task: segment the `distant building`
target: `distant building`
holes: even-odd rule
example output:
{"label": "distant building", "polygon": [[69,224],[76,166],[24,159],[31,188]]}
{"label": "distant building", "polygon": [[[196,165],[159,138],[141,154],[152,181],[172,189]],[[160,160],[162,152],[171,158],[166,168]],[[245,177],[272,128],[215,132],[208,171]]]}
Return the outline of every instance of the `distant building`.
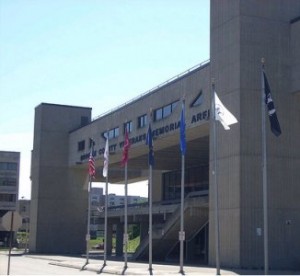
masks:
{"label": "distant building", "polygon": [[[91,214],[90,223],[91,237],[96,239],[96,236],[103,235],[104,225],[104,220],[102,215],[105,209],[105,196],[103,193],[103,188],[91,188]],[[125,202],[125,196],[121,195],[112,194],[108,194],[108,207],[120,207],[124,206]],[[142,203],[147,202],[147,198],[138,196],[128,196],[127,201],[128,205]]]}
{"label": "distant building", "polygon": [[20,199],[18,202],[18,211],[22,218],[22,225],[20,229],[18,230],[21,231],[27,232],[29,231],[30,207],[30,200],[26,199]]}
{"label": "distant building", "polygon": [[[121,206],[125,204],[125,196],[121,195],[112,194],[108,194],[108,207],[119,206]],[[136,204],[140,203],[147,202],[147,198],[138,196],[128,196],[127,199],[127,203],[130,204]]]}
{"label": "distant building", "polygon": [[[8,211],[17,211],[17,204],[19,184],[19,178],[20,156],[20,152],[0,151],[0,218],[4,216]],[[8,238],[9,233],[0,225],[0,242],[5,242]]]}

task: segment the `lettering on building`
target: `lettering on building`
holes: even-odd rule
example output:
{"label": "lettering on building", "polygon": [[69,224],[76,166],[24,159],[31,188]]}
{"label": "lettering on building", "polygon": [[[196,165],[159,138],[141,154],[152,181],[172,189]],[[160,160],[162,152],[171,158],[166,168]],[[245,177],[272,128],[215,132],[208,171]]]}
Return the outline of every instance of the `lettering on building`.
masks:
{"label": "lettering on building", "polygon": [[[180,128],[180,121],[177,121],[161,127],[156,128],[152,130],[152,135],[154,139],[158,138],[159,136],[167,134],[172,132]],[[210,114],[209,110],[205,110],[196,114],[192,115],[191,121],[190,123],[191,125],[201,121],[205,121],[209,120]],[[141,143],[145,143],[147,134],[143,133],[144,134],[139,135],[129,138],[131,146],[132,145]],[[115,152],[122,149],[124,145],[124,141],[121,142],[117,144],[111,144],[109,147],[109,151],[110,153]],[[104,154],[105,148],[103,147],[98,150],[93,151],[93,156],[100,156]],[[89,157],[89,153],[87,153],[80,156],[80,160],[83,161],[88,159]]]}

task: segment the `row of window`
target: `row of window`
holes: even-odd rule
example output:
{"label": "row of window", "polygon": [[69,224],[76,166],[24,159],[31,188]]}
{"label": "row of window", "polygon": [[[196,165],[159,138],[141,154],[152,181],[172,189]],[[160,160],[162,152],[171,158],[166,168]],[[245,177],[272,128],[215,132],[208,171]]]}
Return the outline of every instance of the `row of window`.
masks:
{"label": "row of window", "polygon": [[[85,140],[81,140],[83,141],[78,142],[78,151],[83,151],[85,148]],[[91,148],[93,143],[95,142],[91,139],[89,139],[89,148]]]}
{"label": "row of window", "polygon": [[[117,138],[119,135],[120,134],[119,127],[116,127],[102,133],[102,135],[106,140],[106,138],[110,139]],[[143,115],[138,117],[138,128],[142,128],[146,126],[147,124],[147,114],[145,114]],[[133,130],[133,121],[129,121],[123,124],[123,132],[124,134],[126,129],[127,133],[131,133]]]}
{"label": "row of window", "polygon": [[17,184],[17,180],[14,178],[2,178],[1,176],[0,181],[0,186],[16,186]]}
{"label": "row of window", "polygon": [[[153,118],[154,122],[161,120],[171,115],[171,114],[175,109],[179,102],[178,100],[169,104],[154,110],[153,113]],[[115,127],[111,129],[102,133],[102,137],[106,138],[111,139],[119,137],[120,133],[119,127]],[[142,114],[144,115],[139,116],[137,120],[137,127],[138,129],[146,127],[148,123],[148,115],[146,114]],[[123,132],[124,134],[126,129],[128,133],[129,133],[133,131],[133,121],[129,121],[123,124]],[[83,140],[79,142],[78,143],[78,151],[84,151],[85,149],[85,141]],[[91,143],[90,142],[89,148],[91,147]]]}
{"label": "row of window", "polygon": [[[189,168],[185,170],[185,185],[184,189],[185,197],[188,193],[192,192],[204,190],[208,190],[209,176],[209,166],[201,166],[199,167],[195,167]],[[172,171],[163,174],[163,200],[169,200],[180,199],[181,195],[181,171]]]}
{"label": "row of window", "polygon": [[0,162],[0,170],[17,171],[18,167],[18,163],[10,162]]}
{"label": "row of window", "polygon": [[0,202],[16,202],[16,194],[0,194]]}

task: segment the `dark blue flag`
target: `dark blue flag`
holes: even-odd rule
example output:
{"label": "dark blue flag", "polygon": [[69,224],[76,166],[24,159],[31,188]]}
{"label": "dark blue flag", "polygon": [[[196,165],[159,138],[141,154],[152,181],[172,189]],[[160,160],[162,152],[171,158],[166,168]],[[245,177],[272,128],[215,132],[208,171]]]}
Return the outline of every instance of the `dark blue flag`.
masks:
{"label": "dark blue flag", "polygon": [[276,113],[275,106],[271,96],[271,92],[270,88],[265,72],[263,71],[264,90],[265,99],[265,103],[268,110],[268,113],[270,122],[271,130],[275,136],[279,136],[281,134],[281,130],[278,119]]}
{"label": "dark blue flag", "polygon": [[154,160],[153,143],[153,139],[152,135],[151,124],[149,123],[147,135],[146,140],[146,145],[150,146],[149,147],[149,152],[148,161],[149,165],[153,166],[154,164]]}
{"label": "dark blue flag", "polygon": [[182,103],[182,108],[180,122],[180,147],[182,155],[185,155],[186,149],[186,145],[185,128],[185,109],[184,100]]}

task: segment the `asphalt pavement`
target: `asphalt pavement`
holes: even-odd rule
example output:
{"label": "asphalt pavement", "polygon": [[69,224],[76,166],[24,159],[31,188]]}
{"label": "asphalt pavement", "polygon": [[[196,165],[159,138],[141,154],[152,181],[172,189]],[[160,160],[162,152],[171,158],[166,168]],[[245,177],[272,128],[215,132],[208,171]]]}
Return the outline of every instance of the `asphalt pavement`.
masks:
{"label": "asphalt pavement", "polygon": [[[45,258],[49,259],[49,264],[51,265],[62,266],[72,268],[79,270],[85,270],[92,271],[98,274],[130,275],[216,275],[217,271],[215,267],[203,266],[199,266],[183,265],[183,272],[180,272],[180,268],[179,264],[158,264],[156,263],[152,264],[152,270],[149,270],[149,263],[135,262],[127,261],[127,268],[124,267],[124,261],[110,259],[106,261],[106,265],[104,266],[103,258],[96,259],[92,257],[88,259],[88,264],[86,264],[86,257],[55,256],[49,255],[32,255],[30,254],[26,257],[33,258]],[[220,274],[223,275],[264,275],[264,270],[221,269]],[[300,271],[272,271],[268,274],[273,275],[300,275]]]}

